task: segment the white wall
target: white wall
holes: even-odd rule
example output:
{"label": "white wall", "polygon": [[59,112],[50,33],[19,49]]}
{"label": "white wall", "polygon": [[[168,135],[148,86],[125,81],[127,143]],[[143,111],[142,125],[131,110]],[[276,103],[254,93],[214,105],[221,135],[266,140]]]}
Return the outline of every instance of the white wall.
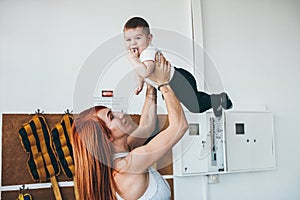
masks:
{"label": "white wall", "polygon": [[[131,16],[143,16],[149,23],[152,28],[170,30],[191,39],[191,24],[190,1],[174,0],[153,0],[149,5],[149,1],[133,0],[120,1],[112,0],[90,0],[86,1],[72,0],[55,1],[51,0],[38,1],[30,0],[25,1],[13,0],[0,0],[0,114],[0,127],[2,122],[2,113],[32,113],[39,108],[46,113],[62,113],[67,109],[73,110],[73,97],[76,81],[82,67],[91,54],[104,43],[122,34],[123,25]],[[190,39],[190,43],[182,44],[188,57],[191,61],[192,53],[192,43]],[[122,75],[119,70],[113,73],[107,74],[107,78],[113,82],[120,79],[116,74]],[[136,100],[140,105],[135,104],[134,111],[140,113],[141,101]],[[169,39],[170,44],[179,47],[182,43]],[[162,39],[158,35],[154,35],[154,43]],[[124,63],[120,68],[126,67],[130,68],[129,63]],[[119,48],[124,48],[122,39],[120,41]],[[99,61],[106,59],[99,55]],[[82,88],[87,90],[91,88]]]}
{"label": "white wall", "polygon": [[[59,1],[34,1],[2,0],[0,4],[0,32],[1,36],[0,40],[1,48],[0,56],[1,66],[1,100],[2,112],[32,112],[39,108],[47,112],[62,112],[67,108],[72,108],[72,102],[74,86],[78,73],[82,65],[91,53],[104,42],[122,33],[122,29],[126,20],[135,15],[146,17],[152,27],[174,30],[189,37],[191,31],[189,3],[180,0],[174,1],[167,0],[163,1],[153,1],[150,5],[146,6],[139,0],[121,1],[96,0],[82,1],[73,1],[69,0]],[[164,19],[161,13],[168,14]]]}
{"label": "white wall", "polygon": [[[222,77],[225,88],[229,93],[235,104],[246,105],[266,105],[268,109],[274,113],[275,121],[275,135],[277,167],[276,171],[221,175],[219,184],[209,184],[208,189],[208,200],[214,200],[240,199],[247,200],[297,200],[300,196],[300,155],[298,150],[300,137],[299,130],[299,117],[300,109],[299,105],[300,93],[300,0],[256,0],[252,1],[240,0],[229,0],[225,1],[211,0],[202,0],[204,28],[204,42],[207,51],[215,63]],[[213,82],[211,71],[207,70],[206,78],[209,82]]]}

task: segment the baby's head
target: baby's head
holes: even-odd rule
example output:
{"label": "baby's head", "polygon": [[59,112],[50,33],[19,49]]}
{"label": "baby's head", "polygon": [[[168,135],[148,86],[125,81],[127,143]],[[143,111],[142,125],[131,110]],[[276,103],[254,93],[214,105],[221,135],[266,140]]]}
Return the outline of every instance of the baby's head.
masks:
{"label": "baby's head", "polygon": [[123,29],[124,34],[124,38],[127,49],[131,50],[134,49],[138,50],[139,54],[148,47],[152,40],[152,35],[150,32],[149,24],[143,18],[139,17],[133,17],[126,22]]}

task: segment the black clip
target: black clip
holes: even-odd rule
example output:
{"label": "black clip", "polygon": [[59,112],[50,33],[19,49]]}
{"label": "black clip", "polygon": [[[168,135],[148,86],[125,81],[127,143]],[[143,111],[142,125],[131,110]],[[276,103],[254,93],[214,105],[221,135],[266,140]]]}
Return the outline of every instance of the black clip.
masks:
{"label": "black clip", "polygon": [[68,109],[66,109],[65,114],[72,114],[73,111],[71,111]]}
{"label": "black clip", "polygon": [[35,112],[35,114],[39,115],[44,113],[44,111],[42,111],[39,109],[38,108]]}
{"label": "black clip", "polygon": [[20,192],[20,194],[24,194],[25,190],[29,191],[29,187],[25,188],[25,185],[23,183],[22,187],[19,188]]}

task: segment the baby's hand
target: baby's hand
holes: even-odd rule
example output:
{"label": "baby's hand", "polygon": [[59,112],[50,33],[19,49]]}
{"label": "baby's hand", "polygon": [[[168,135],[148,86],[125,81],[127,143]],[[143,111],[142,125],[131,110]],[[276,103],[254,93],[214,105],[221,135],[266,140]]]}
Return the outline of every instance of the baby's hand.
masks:
{"label": "baby's hand", "polygon": [[139,57],[139,53],[137,48],[133,48],[130,50],[134,57]]}
{"label": "baby's hand", "polygon": [[137,86],[134,92],[135,92],[136,96],[137,95],[142,91],[144,83],[144,79],[136,73],[135,76],[136,86]]}
{"label": "baby's hand", "polygon": [[137,49],[129,49],[128,52],[127,57],[130,62],[133,62],[138,60],[139,58],[139,54]]}
{"label": "baby's hand", "polygon": [[143,85],[141,85],[137,87],[134,92],[135,92],[135,95],[139,95],[139,94],[142,90],[143,89]]}

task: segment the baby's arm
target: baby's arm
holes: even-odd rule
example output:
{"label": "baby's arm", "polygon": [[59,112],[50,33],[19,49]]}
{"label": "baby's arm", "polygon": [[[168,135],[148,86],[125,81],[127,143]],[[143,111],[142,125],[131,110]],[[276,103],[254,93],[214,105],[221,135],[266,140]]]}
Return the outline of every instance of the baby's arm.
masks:
{"label": "baby's arm", "polygon": [[147,78],[154,70],[155,67],[154,62],[155,61],[149,60],[142,62],[139,60],[139,56],[137,50],[133,49],[134,50],[130,50],[130,52],[128,54],[128,59],[130,62],[136,73],[143,78]]}
{"label": "baby's arm", "polygon": [[135,92],[136,96],[137,95],[142,91],[144,83],[144,78],[143,78],[136,73],[135,72],[136,86],[137,86],[134,92]]}

